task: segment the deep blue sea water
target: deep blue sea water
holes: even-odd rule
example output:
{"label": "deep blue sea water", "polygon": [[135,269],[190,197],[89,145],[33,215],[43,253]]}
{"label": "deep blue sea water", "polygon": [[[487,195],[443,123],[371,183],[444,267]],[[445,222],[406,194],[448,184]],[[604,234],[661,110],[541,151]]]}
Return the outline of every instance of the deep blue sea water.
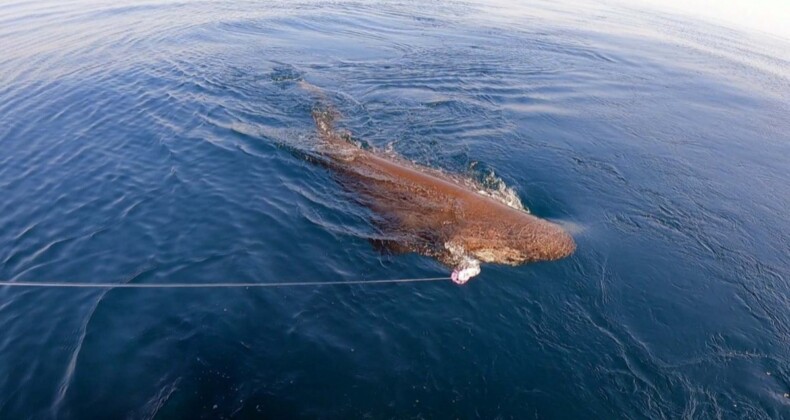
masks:
{"label": "deep blue sea water", "polygon": [[577,239],[578,251],[567,260],[516,267],[484,266],[482,274],[461,288],[449,282],[266,289],[112,290],[0,288],[0,419],[167,418],[784,418],[790,417],[790,142],[790,41],[742,32],[624,5],[575,2],[447,2],[206,2],[14,1],[0,3],[0,280],[134,283],[339,281],[444,276],[448,271],[434,260],[415,255],[383,255],[368,242],[376,230],[366,210],[324,170],[291,151],[315,141],[310,98],[293,83],[300,77],[327,90],[344,117],[341,125],[367,146],[394,151],[424,165],[511,187],[533,213],[565,225]]}

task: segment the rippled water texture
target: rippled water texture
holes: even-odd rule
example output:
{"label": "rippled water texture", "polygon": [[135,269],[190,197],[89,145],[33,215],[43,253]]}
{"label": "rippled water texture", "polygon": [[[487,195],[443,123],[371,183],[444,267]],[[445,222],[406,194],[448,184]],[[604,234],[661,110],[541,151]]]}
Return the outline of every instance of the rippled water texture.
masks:
{"label": "rippled water texture", "polygon": [[315,142],[310,99],[292,81],[301,77],[329,91],[356,141],[439,169],[515,190],[529,211],[572,230],[579,250],[569,259],[514,268],[489,266],[464,288],[447,282],[254,290],[77,290],[0,288],[0,418],[383,417],[782,418],[790,409],[790,258],[790,94],[788,42],[613,5],[534,3],[530,7],[488,3],[368,3],[154,2],[11,2],[0,3],[0,278],[6,280],[117,282],[324,281],[442,276],[448,272],[435,261],[417,255],[382,255],[369,241],[376,229],[367,210],[326,171],[293,152]]}

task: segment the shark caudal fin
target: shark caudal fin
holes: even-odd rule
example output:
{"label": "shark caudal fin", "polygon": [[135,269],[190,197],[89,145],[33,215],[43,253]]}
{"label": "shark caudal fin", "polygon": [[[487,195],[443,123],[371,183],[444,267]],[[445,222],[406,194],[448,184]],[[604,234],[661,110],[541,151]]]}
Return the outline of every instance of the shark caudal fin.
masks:
{"label": "shark caudal fin", "polygon": [[302,79],[297,82],[299,87],[304,90],[316,97],[316,98],[322,102],[327,102],[327,96],[325,92],[320,88]]}
{"label": "shark caudal fin", "polygon": [[331,104],[326,92],[320,88],[303,80],[299,80],[298,86],[313,96],[317,102],[312,111],[312,115],[319,137],[327,148],[326,152],[346,154],[353,149],[359,149],[356,145],[351,142],[351,135],[346,131],[335,129],[335,123],[342,115]]}
{"label": "shark caudal fin", "polygon": [[315,122],[319,134],[323,137],[330,134],[334,131],[334,123],[340,116],[338,112],[332,107],[326,93],[320,88],[304,80],[300,80],[297,85],[314,97],[317,102],[312,111],[312,116]]}

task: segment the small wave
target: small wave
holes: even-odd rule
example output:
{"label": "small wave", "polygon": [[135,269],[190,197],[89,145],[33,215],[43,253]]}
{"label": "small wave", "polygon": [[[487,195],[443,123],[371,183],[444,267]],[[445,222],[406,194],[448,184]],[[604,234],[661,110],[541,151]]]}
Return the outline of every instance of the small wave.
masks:
{"label": "small wave", "polygon": [[276,66],[275,66],[270,75],[271,80],[275,82],[290,82],[302,80],[303,76],[303,73],[293,66],[285,64],[281,64]]}
{"label": "small wave", "polygon": [[479,163],[475,161],[470,164],[470,169],[473,174],[473,178],[466,178],[463,180],[466,185],[474,189],[479,193],[485,195],[503,203],[515,209],[530,213],[529,209],[522,203],[516,190],[510,186],[490,168],[478,169]]}
{"label": "small wave", "polygon": [[470,164],[469,175],[465,176],[457,173],[449,172],[443,169],[438,169],[427,166],[417,161],[404,158],[395,151],[392,143],[388,143],[386,147],[377,151],[380,154],[394,160],[404,162],[413,166],[419,170],[448,178],[455,182],[464,186],[478,193],[494,199],[512,208],[523,211],[527,213],[531,213],[529,209],[522,203],[516,190],[510,186],[490,168],[481,169],[478,162],[474,161]]}

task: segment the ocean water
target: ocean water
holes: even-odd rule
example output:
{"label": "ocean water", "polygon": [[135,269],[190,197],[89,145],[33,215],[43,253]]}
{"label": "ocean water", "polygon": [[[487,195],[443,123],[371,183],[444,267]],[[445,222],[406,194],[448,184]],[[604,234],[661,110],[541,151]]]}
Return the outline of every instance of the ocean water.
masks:
{"label": "ocean water", "polygon": [[790,42],[615,3],[577,2],[337,2],[13,1],[0,3],[0,280],[139,283],[341,281],[446,276],[448,271],[434,260],[415,255],[382,255],[368,240],[377,233],[369,213],[323,169],[292,151],[315,142],[310,99],[294,83],[303,78],[327,91],[357,142],[515,194],[528,211],[568,227],[579,248],[568,260],[515,267],[483,266],[482,274],[463,287],[444,282],[261,289],[120,290],[0,288],[0,419],[167,418],[788,418],[790,414],[790,66]]}

